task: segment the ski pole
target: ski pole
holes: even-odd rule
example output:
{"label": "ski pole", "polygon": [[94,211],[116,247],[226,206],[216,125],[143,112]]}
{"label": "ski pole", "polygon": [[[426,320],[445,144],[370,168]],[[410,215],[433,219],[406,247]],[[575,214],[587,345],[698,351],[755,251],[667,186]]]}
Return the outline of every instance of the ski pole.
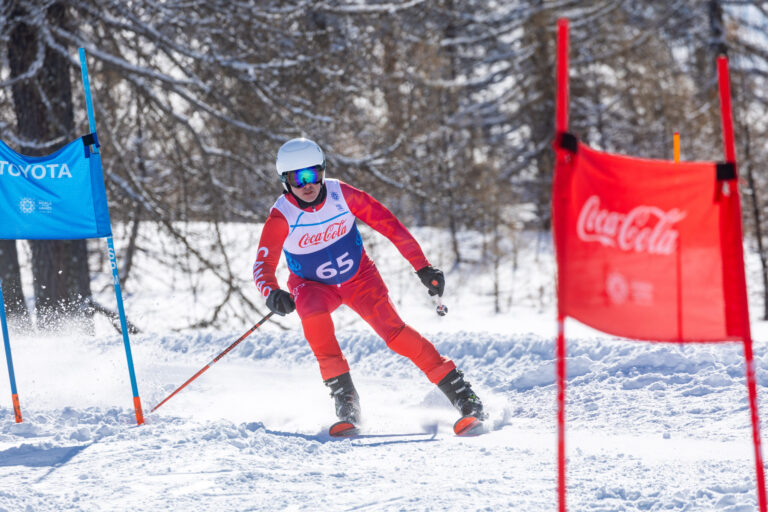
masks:
{"label": "ski pole", "polygon": [[215,357],[206,365],[196,373],[182,385],[175,390],[167,397],[150,410],[150,413],[153,412],[175,395],[212,366],[253,332],[270,318],[275,313],[271,312],[265,316],[238,339],[223,351]]}
{"label": "ski pole", "polygon": [[436,311],[439,316],[444,316],[447,314],[448,310],[447,306],[443,305],[442,301],[440,296],[436,296],[437,306]]}

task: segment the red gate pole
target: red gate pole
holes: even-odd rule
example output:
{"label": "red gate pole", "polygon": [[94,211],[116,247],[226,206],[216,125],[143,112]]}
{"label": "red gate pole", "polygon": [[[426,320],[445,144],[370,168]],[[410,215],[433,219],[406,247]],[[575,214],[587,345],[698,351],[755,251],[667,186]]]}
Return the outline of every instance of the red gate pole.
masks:
{"label": "red gate pole", "polygon": [[[566,458],[565,435],[565,402],[566,380],[566,346],[564,328],[565,318],[560,290],[564,289],[563,272],[558,272],[558,307],[556,353],[557,409],[557,452],[558,474],[557,478],[558,508],[559,512],[566,512]],[[557,23],[558,30],[557,37],[556,90],[555,119],[555,144],[557,148],[561,134],[568,131],[568,121],[569,107],[568,103],[569,83],[569,63],[568,59],[569,47],[569,21],[562,17]],[[563,150],[556,150],[557,154]],[[555,156],[559,159],[560,155]]]}
{"label": "red gate pole", "polygon": [[557,327],[556,358],[557,398],[557,404],[558,410],[557,414],[558,432],[557,438],[558,460],[558,508],[559,512],[566,512],[566,460],[565,437],[565,401],[566,379],[566,348],[564,328],[564,317],[558,313]]}
{"label": "red gate pole", "polygon": [[556,133],[561,133],[568,130],[569,103],[569,20],[562,18],[557,21],[558,28],[557,43],[557,59],[556,78],[557,84],[555,122]]}
{"label": "red gate pole", "polygon": [[768,509],[768,502],[766,499],[766,491],[764,469],[761,446],[761,439],[759,423],[760,421],[759,416],[755,372],[752,347],[752,339],[750,337],[744,340],[744,347],[747,385],[751,415],[752,429],[756,468],[756,478],[759,508],[760,512],[766,512]]}
{"label": "red gate pole", "polygon": [[[753,442],[755,457],[759,512],[768,512],[768,501],[766,497],[765,477],[761,445],[760,425],[751,333],[748,308],[742,243],[742,226],[740,200],[736,173],[732,188],[728,192],[728,200],[732,206],[725,206],[730,217],[722,220],[730,224],[728,240],[721,242],[732,251],[729,267],[724,269],[725,286],[739,287],[730,294],[738,303],[726,308],[727,325],[730,333],[731,327],[740,332],[744,345],[746,377],[751,415]],[[721,55],[717,61],[719,89],[725,161],[736,166],[736,159],[728,63],[727,57]]]}

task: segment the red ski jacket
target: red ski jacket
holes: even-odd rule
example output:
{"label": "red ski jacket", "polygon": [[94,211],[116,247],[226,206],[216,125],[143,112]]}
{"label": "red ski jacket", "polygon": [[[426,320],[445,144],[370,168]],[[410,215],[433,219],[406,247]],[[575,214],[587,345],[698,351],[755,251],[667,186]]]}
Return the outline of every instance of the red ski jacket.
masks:
{"label": "red ski jacket", "polygon": [[[367,193],[340,181],[337,182],[350,213],[389,239],[416,270],[430,265],[418,243],[401,222],[383,205]],[[263,228],[253,269],[253,278],[260,293],[267,297],[272,290],[279,288],[275,274],[281,251],[289,235],[299,226],[306,232],[314,224],[300,224],[297,220],[292,226],[277,206],[286,207],[285,199],[294,207],[301,209],[293,194],[285,194],[272,208]],[[327,196],[323,203],[303,210],[303,212],[320,212],[329,200]],[[291,265],[293,258],[286,251],[286,256],[289,261],[289,267],[295,275],[298,271],[296,265]],[[322,279],[307,275],[298,275],[302,278],[324,282]],[[362,248],[362,259],[368,258],[363,247]],[[328,228],[318,225],[318,232]]]}

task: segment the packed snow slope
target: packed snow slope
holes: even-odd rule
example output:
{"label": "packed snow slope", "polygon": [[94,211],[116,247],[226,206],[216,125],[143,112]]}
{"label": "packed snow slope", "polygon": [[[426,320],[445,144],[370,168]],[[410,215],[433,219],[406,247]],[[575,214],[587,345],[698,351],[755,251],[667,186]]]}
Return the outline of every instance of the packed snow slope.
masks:
{"label": "packed snow slope", "polygon": [[[10,333],[24,423],[14,423],[7,375],[0,377],[0,510],[58,511],[63,510],[238,510],[489,510],[552,511],[556,503],[556,397],[554,385],[554,305],[551,300],[553,272],[551,248],[537,236],[522,236],[516,252],[517,267],[505,259],[499,277],[479,262],[451,269],[437,256],[431,260],[447,269],[449,315],[440,319],[419,280],[383,244],[372,250],[404,319],[433,341],[440,352],[454,359],[492,413],[485,435],[458,439],[450,428],[458,416],[445,399],[410,362],[391,352],[373,332],[343,308],[336,316],[338,335],[360,394],[365,421],[359,438],[331,439],[325,430],[334,421],[332,403],[295,316],[267,324],[136,427],[121,336],[100,324],[95,337],[71,333]],[[570,510],[603,511],[693,510],[744,511],[756,509],[753,451],[741,345],[736,343],[697,345],[656,344],[613,338],[572,322],[565,327],[568,339],[568,497]],[[245,324],[233,319],[223,329],[175,329],[193,310],[205,308],[205,296],[182,286],[183,277],[138,261],[143,283],[125,298],[129,316],[143,331],[131,338],[139,389],[146,412],[228,346],[260,318]],[[761,403],[767,412],[768,328],[764,322],[752,323]],[[429,253],[441,234],[427,230],[416,233]],[[243,287],[247,287],[252,245],[242,249]],[[494,313],[493,279],[502,279],[501,313]],[[214,291],[203,275],[195,285]],[[109,302],[108,288],[99,300]]]}

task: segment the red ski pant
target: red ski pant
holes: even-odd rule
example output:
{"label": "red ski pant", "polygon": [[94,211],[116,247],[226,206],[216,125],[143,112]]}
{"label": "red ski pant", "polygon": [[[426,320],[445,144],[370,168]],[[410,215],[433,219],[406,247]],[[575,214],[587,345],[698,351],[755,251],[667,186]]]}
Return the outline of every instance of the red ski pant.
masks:
{"label": "red ski pant", "polygon": [[387,344],[393,351],[408,358],[424,373],[431,382],[436,384],[456,366],[452,361],[440,355],[432,343],[402,321],[390,300],[386,286],[372,261],[364,256],[358,272],[352,279],[338,286],[303,279],[293,274],[289,278],[288,285],[294,298],[305,336],[318,362],[323,380],[327,380],[349,371],[349,366],[339,346],[330,314],[343,303],[361,316]]}

